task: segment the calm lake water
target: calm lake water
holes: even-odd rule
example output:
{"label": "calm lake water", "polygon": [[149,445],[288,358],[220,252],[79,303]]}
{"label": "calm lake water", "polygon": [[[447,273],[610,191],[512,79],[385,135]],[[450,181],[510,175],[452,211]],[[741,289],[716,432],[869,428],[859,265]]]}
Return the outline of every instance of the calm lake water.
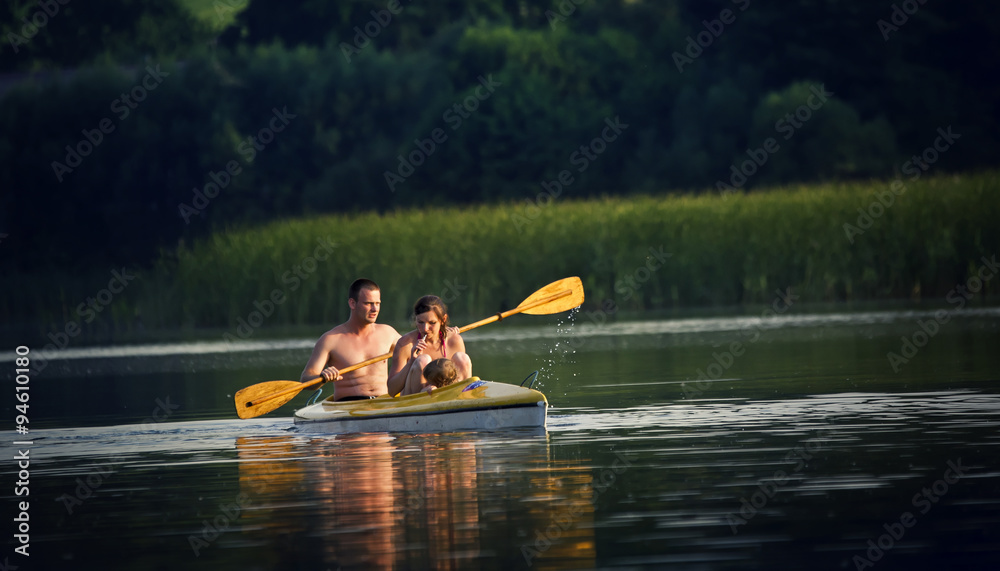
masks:
{"label": "calm lake water", "polygon": [[[547,432],[322,435],[297,433],[289,416],[308,394],[263,418],[236,420],[233,392],[258,381],[297,378],[314,340],[260,341],[239,349],[217,342],[66,350],[31,379],[30,434],[2,433],[4,498],[8,534],[17,533],[18,500],[30,503],[30,558],[16,553],[10,538],[1,557],[23,569],[179,569],[514,568],[841,569],[996,569],[1000,558],[1000,309],[934,311],[801,312],[761,319],[748,315],[602,323],[601,315],[577,315],[574,321],[524,317],[466,334],[477,375],[517,384],[534,369],[551,404]],[[30,496],[15,496],[18,450],[30,450]],[[5,427],[14,425],[14,389],[3,400]],[[12,352],[0,355],[11,388]]]}

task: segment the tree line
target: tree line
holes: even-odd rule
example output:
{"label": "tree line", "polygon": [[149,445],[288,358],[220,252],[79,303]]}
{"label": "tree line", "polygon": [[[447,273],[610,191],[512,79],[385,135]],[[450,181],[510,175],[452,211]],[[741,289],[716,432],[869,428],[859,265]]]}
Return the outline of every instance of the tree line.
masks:
{"label": "tree line", "polygon": [[[54,0],[2,7],[4,92],[0,112],[0,189],[0,266],[6,271],[84,270],[106,263],[148,263],[164,252],[223,228],[320,213],[382,211],[425,205],[536,201],[541,192],[564,199],[636,193],[746,192],[769,185],[893,176],[906,163],[948,172],[995,164],[1000,25],[987,4],[798,0],[769,5],[748,0],[620,2],[477,0],[425,3],[402,0],[367,0],[288,7],[273,2],[230,0],[121,1],[99,8]],[[927,154],[942,128],[958,136],[947,152]]]}

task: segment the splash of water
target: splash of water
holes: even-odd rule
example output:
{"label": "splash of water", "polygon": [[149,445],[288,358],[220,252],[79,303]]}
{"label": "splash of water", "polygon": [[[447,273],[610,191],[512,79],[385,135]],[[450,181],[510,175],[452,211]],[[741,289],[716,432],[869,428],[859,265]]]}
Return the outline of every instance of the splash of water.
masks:
{"label": "splash of water", "polygon": [[[565,318],[561,317],[557,319],[555,342],[549,351],[549,356],[543,360],[543,364],[539,369],[538,385],[540,389],[548,378],[558,379],[557,372],[561,366],[577,364],[574,357],[576,350],[571,340],[576,322],[576,317],[581,309],[578,307],[571,310]],[[576,376],[577,372],[573,372],[572,376]]]}

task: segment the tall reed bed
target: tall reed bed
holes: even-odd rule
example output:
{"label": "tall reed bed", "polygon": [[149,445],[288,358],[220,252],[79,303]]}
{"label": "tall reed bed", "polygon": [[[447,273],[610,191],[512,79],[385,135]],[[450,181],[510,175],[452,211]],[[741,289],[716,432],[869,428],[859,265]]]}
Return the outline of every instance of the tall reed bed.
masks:
{"label": "tall reed bed", "polygon": [[[978,270],[982,258],[1000,254],[1000,172],[908,179],[901,194],[892,193],[889,181],[854,182],[775,189],[743,195],[647,196],[574,201],[565,194],[557,200],[459,208],[455,207],[315,217],[227,231],[164,256],[148,281],[140,305],[148,325],[234,328],[258,310],[262,325],[329,324],[346,318],[346,288],[356,277],[370,277],[381,284],[384,320],[405,320],[416,297],[431,292],[445,297],[456,315],[479,316],[510,308],[544,284],[572,274],[583,278],[590,308],[613,302],[616,308],[637,310],[679,306],[767,302],[788,288],[803,301],[923,297],[940,299]],[[983,294],[1000,292],[1000,278],[985,283]]]}

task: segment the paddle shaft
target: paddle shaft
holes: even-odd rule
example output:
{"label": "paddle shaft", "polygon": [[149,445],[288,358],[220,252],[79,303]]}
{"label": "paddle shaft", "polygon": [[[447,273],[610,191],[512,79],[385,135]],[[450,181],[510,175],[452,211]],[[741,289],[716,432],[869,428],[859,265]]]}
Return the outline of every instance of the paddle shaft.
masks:
{"label": "paddle shaft", "polygon": [[[320,383],[324,380],[321,374],[302,383],[299,387],[292,387],[253,401],[247,402],[245,406],[249,408],[271,400],[276,399],[288,394],[298,392],[304,389]],[[353,371],[378,362],[389,359],[392,355],[392,351],[345,368],[338,371],[342,374]]]}
{"label": "paddle shaft", "polygon": [[[528,303],[507,311],[498,313],[492,316],[460,328],[461,333],[484,325],[498,321],[510,316],[514,315],[567,296],[572,295],[573,290],[565,290],[565,291]],[[322,374],[304,382],[301,386],[286,389],[256,400],[247,402],[245,406],[249,408],[260,404],[289,394],[298,392],[319,383],[323,380]],[[339,370],[341,374],[349,372],[389,359],[392,355],[392,351]]]}

